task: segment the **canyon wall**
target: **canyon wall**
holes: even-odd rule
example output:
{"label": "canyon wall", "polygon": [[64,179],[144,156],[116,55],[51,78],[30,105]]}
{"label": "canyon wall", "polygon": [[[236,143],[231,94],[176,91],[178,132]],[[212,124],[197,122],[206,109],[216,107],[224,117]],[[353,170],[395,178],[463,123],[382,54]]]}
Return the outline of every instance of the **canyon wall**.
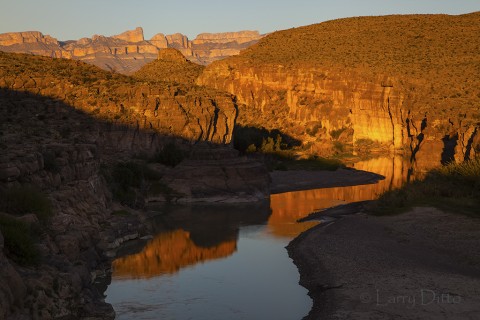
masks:
{"label": "canyon wall", "polygon": [[[233,96],[207,89],[169,84],[148,84],[123,75],[109,73],[82,62],[28,55],[0,52],[0,173],[0,319],[34,318],[39,319],[67,318],[84,319],[114,319],[115,313],[92,283],[108,269],[115,249],[124,241],[137,238],[149,231],[135,211],[116,202],[106,174],[119,163],[142,163],[172,142],[188,147],[197,144],[217,144],[216,148],[232,151],[229,146],[237,112]],[[34,265],[27,265],[18,260],[22,254],[12,243],[11,223],[24,223],[26,227],[42,231],[36,236],[33,248],[41,258]],[[27,206],[37,203],[49,203],[49,217],[39,222],[39,209],[24,210],[12,205],[10,201],[19,201]],[[230,181],[238,192],[251,190],[247,175],[236,175],[237,181]],[[225,163],[226,172],[252,165],[262,169],[263,165],[245,161],[232,164]],[[154,164],[156,176],[169,171],[165,166]],[[136,204],[142,204],[143,197],[135,190],[131,190]],[[195,164],[197,174],[209,174],[200,164]],[[22,230],[17,228],[14,233],[26,238]],[[215,184],[227,182],[215,180],[209,187],[216,189]],[[115,215],[119,208],[128,215]],[[268,192],[268,186],[262,186],[264,193]],[[268,183],[266,173],[263,181]]]}
{"label": "canyon wall", "polygon": [[[84,64],[78,65],[67,60],[52,60],[48,58],[34,57],[26,60],[20,55],[10,55],[2,53],[0,57],[12,68],[0,70],[0,87],[16,91],[24,91],[43,96],[53,100],[57,99],[89,114],[94,115],[97,119],[109,121],[113,124],[126,126],[134,130],[142,130],[162,135],[181,138],[194,142],[203,140],[227,145],[230,141],[236,114],[236,106],[230,95],[200,88],[189,88],[177,85],[137,83],[132,79],[119,75],[112,78],[112,75]],[[11,63],[17,63],[16,67]]]}
{"label": "canyon wall", "polygon": [[64,58],[80,60],[93,64],[103,69],[126,74],[130,74],[138,70],[144,65],[156,59],[159,50],[166,48],[174,48],[180,51],[185,57],[193,62],[205,65],[213,61],[237,54],[243,49],[259,40],[263,36],[255,31],[246,31],[226,33],[206,34],[201,34],[196,40],[190,41],[187,36],[179,33],[168,35],[158,33],[149,40],[144,38],[143,29],[139,27],[120,34],[108,37],[100,35],[95,35],[90,38],[83,38],[76,41],[72,40],[63,42],[37,31],[8,33],[0,34],[0,51],[22,53],[27,53],[58,58]]}
{"label": "canyon wall", "polygon": [[[238,56],[209,64],[196,83],[233,93],[240,103],[238,121],[240,125],[277,129],[303,142],[303,147],[314,154],[326,155],[341,152],[351,146],[357,151],[371,152],[375,150],[404,152],[424,168],[444,162],[467,159],[479,153],[480,143],[479,135],[480,103],[478,57],[475,47],[479,40],[467,27],[480,19],[478,13],[459,17],[433,16],[399,16],[344,19],[270,34]],[[429,32],[430,25],[442,29],[442,33]],[[410,32],[394,33],[396,29]],[[455,42],[446,46],[446,41]]]}

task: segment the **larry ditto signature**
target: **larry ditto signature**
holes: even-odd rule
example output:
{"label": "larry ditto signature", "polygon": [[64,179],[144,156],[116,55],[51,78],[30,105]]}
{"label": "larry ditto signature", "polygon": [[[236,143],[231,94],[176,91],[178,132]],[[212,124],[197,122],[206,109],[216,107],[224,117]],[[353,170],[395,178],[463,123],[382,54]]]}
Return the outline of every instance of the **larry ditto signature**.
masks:
{"label": "larry ditto signature", "polygon": [[403,304],[410,308],[413,308],[420,305],[423,306],[435,304],[458,304],[462,302],[462,298],[461,296],[449,293],[441,293],[426,289],[421,289],[413,294],[407,295],[397,295],[385,294],[377,289],[375,295],[372,295],[368,293],[363,293],[359,296],[362,303],[374,303],[378,306],[386,306],[396,304]]}

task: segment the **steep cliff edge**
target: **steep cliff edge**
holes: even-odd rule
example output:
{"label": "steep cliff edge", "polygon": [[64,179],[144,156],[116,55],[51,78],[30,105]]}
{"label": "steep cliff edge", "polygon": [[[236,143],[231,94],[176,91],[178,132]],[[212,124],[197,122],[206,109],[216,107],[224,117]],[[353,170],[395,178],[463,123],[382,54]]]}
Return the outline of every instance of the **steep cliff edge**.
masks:
{"label": "steep cliff edge", "polygon": [[248,126],[260,126],[270,129],[280,129],[285,133],[303,141],[304,146],[314,153],[326,154],[338,147],[351,145],[358,149],[379,144],[391,150],[404,150],[416,161],[428,166],[451,160],[468,158],[479,152],[480,92],[480,57],[477,52],[480,45],[480,12],[459,16],[437,15],[416,15],[349,18],[273,33],[235,57],[212,63],[198,79],[197,83],[233,93],[244,106],[239,109],[238,123]]}
{"label": "steep cliff edge", "polygon": [[[147,170],[152,176],[150,180],[132,175],[135,169],[147,164],[139,156],[150,158],[171,142],[193,149],[196,144],[213,144],[221,150],[228,150],[237,111],[231,95],[208,89],[159,82],[154,84],[139,82],[132,78],[103,71],[96,67],[78,61],[0,52],[0,157],[0,319],[43,319],[64,318],[87,319],[113,319],[115,313],[92,284],[95,278],[109,268],[111,253],[122,242],[136,237],[148,227],[141,224],[141,216],[132,215],[133,210],[118,204],[135,205],[145,201],[141,192],[151,193],[154,186],[163,190],[169,189],[159,181],[161,175],[170,170],[156,162],[137,175],[146,176]],[[129,202],[120,199],[108,180],[110,171],[116,172],[118,179],[117,184],[140,180],[138,190],[126,189]],[[225,165],[228,169],[252,164],[251,160]],[[236,183],[234,191],[248,191],[253,186],[250,182],[239,188]],[[208,184],[213,190],[225,180]],[[252,183],[259,180],[257,175],[251,179]],[[247,175],[238,177],[244,183]],[[44,211],[48,211],[48,217],[42,218]],[[120,215],[114,213],[120,207]]]}
{"label": "steep cliff edge", "polygon": [[179,33],[168,35],[158,33],[149,40],[145,39],[143,30],[140,26],[135,29],[126,31],[118,35],[111,36],[95,35],[90,38],[84,38],[77,40],[71,40],[63,42],[37,31],[17,32],[0,34],[0,51],[20,53],[28,53],[45,56],[81,60],[107,70],[127,74],[132,74],[146,64],[156,59],[159,49],[172,48],[179,50],[187,59],[199,64],[205,65],[213,61],[237,54],[243,49],[257,42],[262,36],[256,31],[245,31],[224,33],[202,34],[192,41],[186,36]]}
{"label": "steep cliff edge", "polygon": [[177,137],[192,141],[207,141],[223,144],[230,142],[236,114],[236,106],[230,95],[199,87],[175,85],[163,82],[154,84],[139,82],[132,78],[110,73],[84,63],[60,59],[54,59],[42,57],[0,53],[0,63],[3,67],[0,71],[0,87],[18,91],[25,91],[61,101],[100,119],[119,125],[125,125],[135,130],[142,130],[167,136]]}

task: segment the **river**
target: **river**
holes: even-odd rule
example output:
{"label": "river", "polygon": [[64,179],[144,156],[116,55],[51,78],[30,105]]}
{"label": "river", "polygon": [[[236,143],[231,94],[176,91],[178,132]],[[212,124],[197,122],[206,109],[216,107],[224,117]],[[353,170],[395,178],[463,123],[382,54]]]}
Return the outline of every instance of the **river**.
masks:
{"label": "river", "polygon": [[297,191],[271,195],[270,201],[263,204],[211,206],[204,205],[182,206],[169,206],[158,208],[158,214],[150,221],[155,227],[156,235],[144,245],[140,252],[125,255],[116,259],[112,267],[112,281],[106,292],[106,302],[111,303],[116,311],[117,319],[210,319],[300,319],[307,315],[312,305],[307,290],[299,285],[299,274],[288,255],[285,247],[292,239],[320,222],[297,223],[296,221],[314,211],[350,202],[374,199],[385,190],[400,186],[407,179],[408,169],[402,158],[379,158],[356,163],[355,168],[381,174],[387,177],[376,184]]}

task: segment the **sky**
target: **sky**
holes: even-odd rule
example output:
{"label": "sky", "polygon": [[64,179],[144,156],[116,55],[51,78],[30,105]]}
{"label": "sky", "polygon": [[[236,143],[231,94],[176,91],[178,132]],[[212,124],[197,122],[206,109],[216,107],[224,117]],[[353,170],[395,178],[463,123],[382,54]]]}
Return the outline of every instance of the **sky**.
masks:
{"label": "sky", "polygon": [[265,33],[346,17],[397,14],[430,13],[462,14],[480,10],[480,0],[23,0],[0,0],[0,33],[24,31],[40,31],[61,40],[73,40],[98,34],[109,36],[139,27],[143,27],[145,38],[149,39],[157,33],[171,34],[179,32],[185,34],[192,40],[197,34],[205,32],[224,32],[246,30],[256,30]]}

